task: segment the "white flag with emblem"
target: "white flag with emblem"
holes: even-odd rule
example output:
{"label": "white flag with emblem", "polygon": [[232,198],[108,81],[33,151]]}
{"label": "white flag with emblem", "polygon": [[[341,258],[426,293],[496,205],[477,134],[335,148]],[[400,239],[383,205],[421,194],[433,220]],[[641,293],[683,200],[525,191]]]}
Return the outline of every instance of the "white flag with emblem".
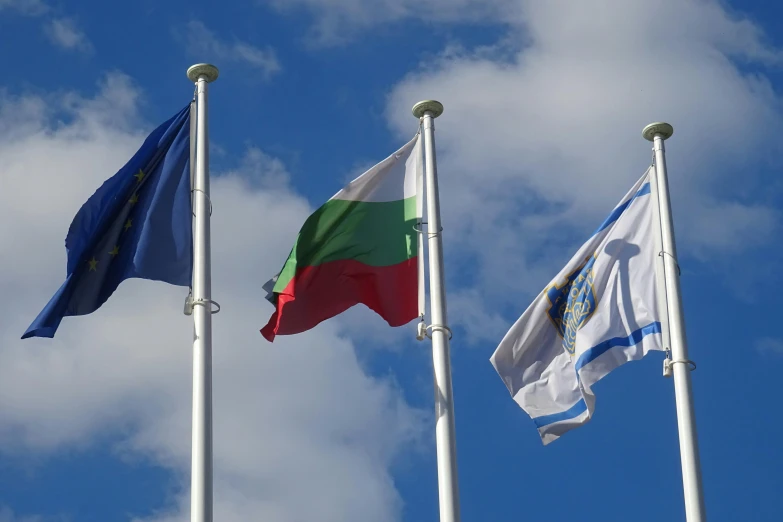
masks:
{"label": "white flag with emblem", "polygon": [[653,229],[661,225],[653,219],[653,200],[650,188],[650,168],[570,261],[540,294],[506,334],[490,360],[515,400],[533,419],[544,444],[548,444],[569,430],[588,422],[596,402],[590,387],[614,369],[628,361],[641,359],[648,351],[663,349],[661,316],[659,312],[656,279],[657,236]]}

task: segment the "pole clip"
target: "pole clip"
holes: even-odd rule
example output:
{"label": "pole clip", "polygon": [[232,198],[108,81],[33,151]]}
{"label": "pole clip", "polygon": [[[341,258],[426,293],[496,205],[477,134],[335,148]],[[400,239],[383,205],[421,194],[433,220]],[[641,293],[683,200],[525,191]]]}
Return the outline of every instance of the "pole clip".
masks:
{"label": "pole clip", "polygon": [[681,276],[681,269],[678,261],[675,257],[675,256],[670,253],[663,250],[661,250],[658,255],[661,257],[667,255],[672,258],[678,271],[678,276]]}
{"label": "pole clip", "polygon": [[[194,189],[191,189],[191,198],[195,192],[201,192],[207,200],[209,204],[209,215],[212,216],[212,213],[213,209],[211,199],[210,197],[204,190],[196,188],[192,188]],[[195,217],[196,216],[195,212],[193,212],[193,216]]]}
{"label": "pole clip", "polygon": [[453,332],[448,326],[444,325],[427,325],[422,321],[417,324],[417,340],[421,341],[425,338],[433,339],[431,333],[428,333],[428,330],[432,331],[439,330],[448,333],[449,337],[449,342],[453,337]]}
{"label": "pole clip", "polygon": [[[183,314],[188,316],[192,315],[195,306],[205,306],[209,305],[210,313],[214,315],[220,312],[221,306],[217,302],[210,299],[202,299],[194,300],[192,296],[192,289],[188,294],[185,300]],[[213,304],[216,308],[214,310],[212,307]]]}
{"label": "pole clip", "polygon": [[663,362],[663,376],[667,378],[672,377],[673,373],[673,366],[678,363],[683,364],[688,364],[690,372],[696,370],[696,363],[690,360],[684,359],[678,360],[674,360],[667,358]]}

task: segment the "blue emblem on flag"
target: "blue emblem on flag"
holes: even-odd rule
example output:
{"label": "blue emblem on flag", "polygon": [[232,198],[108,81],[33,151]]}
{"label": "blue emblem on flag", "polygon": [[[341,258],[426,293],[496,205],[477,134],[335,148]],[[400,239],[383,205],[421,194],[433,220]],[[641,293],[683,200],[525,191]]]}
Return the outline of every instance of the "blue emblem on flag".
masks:
{"label": "blue emblem on flag", "polygon": [[588,320],[595,310],[597,302],[593,286],[593,277],[592,266],[597,258],[593,255],[566,277],[565,281],[559,287],[556,283],[545,290],[550,304],[548,311],[549,316],[559,334],[563,339],[563,346],[568,353],[573,355],[575,350],[575,339],[577,332]]}

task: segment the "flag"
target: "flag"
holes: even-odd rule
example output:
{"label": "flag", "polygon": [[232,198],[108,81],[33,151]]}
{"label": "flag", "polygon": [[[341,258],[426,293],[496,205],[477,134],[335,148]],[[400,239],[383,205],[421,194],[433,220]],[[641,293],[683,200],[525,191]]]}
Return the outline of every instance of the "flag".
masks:
{"label": "flag", "polygon": [[125,279],[138,278],[162,281],[175,285],[190,286],[192,271],[192,219],[189,166],[190,128],[190,109],[189,105],[152,132],[130,161],[100,187],[80,209],[70,225],[65,242],[67,253],[67,273],[65,281],[22,337],[53,337],[63,317],[85,315],[96,311]]}
{"label": "flag", "polygon": [[313,213],[305,222],[281,272],[263,287],[269,291],[268,298],[277,308],[261,332],[270,343],[276,336],[303,332],[361,302],[377,313],[391,326],[403,325],[418,316],[417,234],[416,228],[419,218],[417,207],[417,178],[419,174],[419,134],[393,154],[351,182]]}
{"label": "flag", "polygon": [[595,398],[591,386],[614,369],[628,361],[641,359],[648,351],[662,349],[662,327],[658,304],[655,263],[657,255],[653,203],[649,180],[652,169],[648,170],[570,261],[539,295],[506,334],[490,360],[514,399],[534,421],[544,444],[548,444],[569,430],[588,422],[594,410]]}

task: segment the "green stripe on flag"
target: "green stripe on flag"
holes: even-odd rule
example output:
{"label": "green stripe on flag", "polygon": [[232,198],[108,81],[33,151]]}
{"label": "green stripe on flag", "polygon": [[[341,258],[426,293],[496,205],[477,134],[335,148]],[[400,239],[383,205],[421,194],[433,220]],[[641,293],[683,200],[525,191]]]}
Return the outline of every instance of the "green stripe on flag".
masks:
{"label": "green stripe on flag", "polygon": [[367,202],[332,199],[328,201],[311,215],[306,221],[275,285],[274,291],[279,293],[284,290],[299,268],[340,260],[352,259],[370,266],[380,267],[398,264],[417,256],[416,226],[416,197],[388,202]]}

